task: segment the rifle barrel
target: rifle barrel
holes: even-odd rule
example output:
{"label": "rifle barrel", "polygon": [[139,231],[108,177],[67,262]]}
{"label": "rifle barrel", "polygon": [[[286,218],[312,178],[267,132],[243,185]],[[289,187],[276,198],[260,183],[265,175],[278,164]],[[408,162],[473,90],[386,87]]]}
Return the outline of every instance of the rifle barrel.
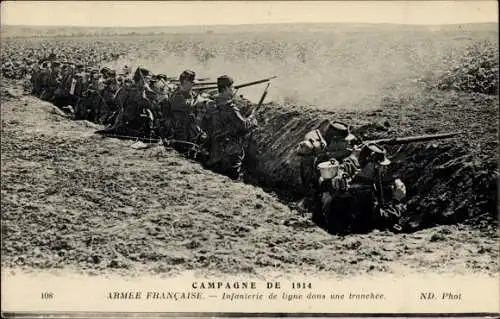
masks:
{"label": "rifle barrel", "polygon": [[415,136],[396,138],[389,138],[367,141],[364,143],[373,143],[385,145],[393,145],[409,143],[414,142],[421,142],[440,139],[450,138],[463,133],[461,132],[451,132],[453,133],[448,133],[434,134]]}
{"label": "rifle barrel", "polygon": [[[216,82],[206,82],[198,80],[195,80],[194,84],[193,84],[194,86],[211,85],[215,85],[218,83]],[[171,80],[170,82],[178,84],[179,83],[181,82],[177,80]]]}
{"label": "rifle barrel", "polygon": [[[238,89],[250,86],[267,82],[273,79],[277,78],[277,76],[273,76],[271,77],[255,81],[245,83],[237,85],[234,86],[235,89]],[[194,87],[193,90],[210,90],[217,89],[217,86],[208,86],[204,87]]]}
{"label": "rifle barrel", "polygon": [[269,85],[270,87],[270,83],[268,83],[262,95],[260,101],[259,99],[258,107],[260,107],[262,105],[264,101],[266,96],[267,96]]}

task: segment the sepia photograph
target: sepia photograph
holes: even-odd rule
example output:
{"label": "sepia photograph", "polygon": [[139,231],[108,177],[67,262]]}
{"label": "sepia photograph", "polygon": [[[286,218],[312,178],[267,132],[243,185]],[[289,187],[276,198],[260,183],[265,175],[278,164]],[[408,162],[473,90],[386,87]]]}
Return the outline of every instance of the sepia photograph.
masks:
{"label": "sepia photograph", "polygon": [[500,315],[499,272],[498,191],[499,55],[498,2],[488,1],[1,1],[1,228],[2,316],[6,318],[217,317],[332,317],[407,316],[494,317]]}

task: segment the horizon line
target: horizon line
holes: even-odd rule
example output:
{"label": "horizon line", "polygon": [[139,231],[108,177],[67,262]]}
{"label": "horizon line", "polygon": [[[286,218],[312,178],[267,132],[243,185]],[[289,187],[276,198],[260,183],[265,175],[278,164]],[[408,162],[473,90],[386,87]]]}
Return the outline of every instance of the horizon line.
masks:
{"label": "horizon line", "polygon": [[252,23],[230,24],[202,24],[172,25],[160,25],[138,26],[114,26],[96,25],[92,26],[76,25],[52,25],[48,24],[44,25],[42,24],[38,25],[20,24],[9,24],[1,23],[0,26],[19,27],[61,27],[84,28],[165,28],[188,27],[232,27],[236,26],[267,25],[293,25],[316,24],[321,24],[325,25],[330,24],[341,24],[345,25],[349,24],[368,25],[390,25],[413,26],[443,26],[466,25],[493,24],[498,24],[498,21],[486,21],[484,22],[464,22],[452,23],[430,24],[406,23],[382,22],[288,22],[266,23]]}

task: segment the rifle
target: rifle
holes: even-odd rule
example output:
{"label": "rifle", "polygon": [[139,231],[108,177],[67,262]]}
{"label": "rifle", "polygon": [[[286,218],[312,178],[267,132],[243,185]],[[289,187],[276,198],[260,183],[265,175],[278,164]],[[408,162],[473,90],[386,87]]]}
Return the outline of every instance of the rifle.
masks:
{"label": "rifle", "polygon": [[[233,86],[235,87],[233,88],[237,90],[241,88],[242,88],[259,84],[263,83],[268,82],[273,79],[277,78],[277,76],[274,76],[260,80],[249,82]],[[217,86],[205,86],[203,87],[196,87],[192,89],[195,90],[200,91],[203,90],[213,90],[217,89]]]}
{"label": "rifle", "polygon": [[365,145],[369,144],[392,145],[397,145],[410,143],[415,142],[421,142],[434,140],[441,139],[450,138],[461,134],[464,132],[453,132],[449,133],[433,134],[416,136],[404,137],[397,137],[363,141],[360,143]]}
{"label": "rifle", "polygon": [[[255,117],[256,112],[262,105],[267,95],[270,84],[271,83],[267,83],[267,85],[257,105],[252,111],[248,118],[253,117]],[[245,148],[248,149],[250,144],[250,139],[251,141],[255,128],[255,126],[250,132],[245,135]]]}
{"label": "rifle", "polygon": [[[213,85],[218,83],[216,82],[205,82],[211,79],[209,78],[200,78],[195,80],[195,85],[200,84],[207,84]],[[166,80],[170,82],[178,83],[181,81],[177,78],[173,77],[167,77]],[[202,82],[203,83],[198,83],[198,82]]]}
{"label": "rifle", "polygon": [[257,109],[261,107],[267,95],[270,84],[271,83],[267,83],[267,85],[256,107],[254,108],[249,116],[254,116],[256,112]]}

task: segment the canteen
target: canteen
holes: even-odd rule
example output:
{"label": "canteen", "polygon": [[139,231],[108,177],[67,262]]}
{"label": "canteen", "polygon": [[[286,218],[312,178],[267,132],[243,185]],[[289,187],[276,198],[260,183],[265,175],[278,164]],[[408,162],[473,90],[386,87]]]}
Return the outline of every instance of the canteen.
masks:
{"label": "canteen", "polygon": [[320,163],[317,167],[320,172],[321,178],[324,180],[332,179],[333,178],[337,175],[339,167],[339,162],[333,159],[332,160]]}

